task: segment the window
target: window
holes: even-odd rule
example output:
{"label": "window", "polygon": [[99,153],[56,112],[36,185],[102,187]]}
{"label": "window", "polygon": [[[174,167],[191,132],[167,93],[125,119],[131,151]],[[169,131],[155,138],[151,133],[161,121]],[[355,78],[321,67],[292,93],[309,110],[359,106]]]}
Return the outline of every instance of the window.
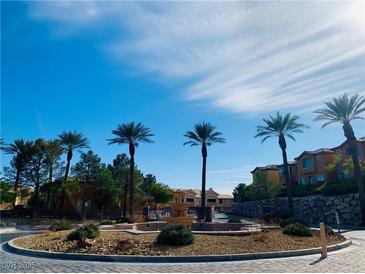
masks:
{"label": "window", "polygon": [[314,180],[313,176],[308,176],[307,180],[308,178],[308,183],[311,184],[315,183],[314,182],[313,178]]}
{"label": "window", "polygon": [[219,203],[222,204],[223,203],[223,199],[219,199]]}
{"label": "window", "polygon": [[190,203],[195,201],[194,200],[193,198],[192,198],[186,198],[186,202]]}
{"label": "window", "polygon": [[300,177],[299,180],[299,184],[304,185],[305,183],[305,178],[304,177]]}
{"label": "window", "polygon": [[324,182],[325,180],[325,179],[324,175],[318,175],[317,178],[317,182]]}
{"label": "window", "polygon": [[280,177],[281,176],[285,176],[285,171],[284,167],[280,167],[279,170]]}
{"label": "window", "polygon": [[311,158],[305,158],[302,160],[303,168],[306,169],[313,168],[313,162]]}
{"label": "window", "polygon": [[216,201],[216,199],[207,199],[207,202],[211,203],[215,203]]}
{"label": "window", "polygon": [[340,175],[341,179],[346,179],[350,177],[350,174],[348,170],[345,170],[341,171]]}

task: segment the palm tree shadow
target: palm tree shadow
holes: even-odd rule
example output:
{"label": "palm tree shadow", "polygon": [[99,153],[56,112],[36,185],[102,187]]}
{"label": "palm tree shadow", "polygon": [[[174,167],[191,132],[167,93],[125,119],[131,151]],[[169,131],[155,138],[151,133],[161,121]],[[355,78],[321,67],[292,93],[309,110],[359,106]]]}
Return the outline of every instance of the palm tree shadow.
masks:
{"label": "palm tree shadow", "polygon": [[316,260],[309,264],[311,265],[315,265],[321,262],[322,260],[326,259],[326,257],[322,257],[322,255],[320,258]]}

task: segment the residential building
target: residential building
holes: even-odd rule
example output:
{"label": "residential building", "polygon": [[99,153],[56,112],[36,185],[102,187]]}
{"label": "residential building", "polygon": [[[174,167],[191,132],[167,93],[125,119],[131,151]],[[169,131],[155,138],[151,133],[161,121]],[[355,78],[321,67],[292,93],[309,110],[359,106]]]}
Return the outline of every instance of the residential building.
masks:
{"label": "residential building", "polygon": [[[231,212],[233,201],[233,196],[225,194],[220,194],[211,188],[206,191],[206,205],[210,207],[213,206],[217,211],[222,212]],[[184,203],[187,203],[189,209],[195,209],[201,206],[201,189],[174,189],[177,191],[182,191],[184,194],[182,199]]]}
{"label": "residential building", "polygon": [[253,177],[253,182],[257,181],[256,180],[256,176],[258,172],[262,172],[267,175],[266,176],[269,181],[275,184],[278,183],[280,183],[281,179],[280,178],[278,165],[272,164],[273,165],[269,165],[262,167],[256,167],[253,171],[252,169],[251,173]]}
{"label": "residential building", "polygon": [[[339,179],[345,179],[350,177],[354,175],[352,174],[351,170],[350,170],[343,168],[343,164],[345,160],[350,158],[351,157],[349,153],[349,146],[347,140],[340,145],[331,149],[335,151],[338,156],[339,165],[338,163],[339,170],[339,174],[338,175]],[[360,161],[365,161],[365,137],[364,137],[357,139],[357,154]]]}
{"label": "residential building", "polygon": [[[344,168],[343,164],[345,160],[349,159],[349,149],[347,141],[346,141],[336,147],[332,148],[322,148],[312,151],[305,151],[295,158],[295,161],[288,161],[290,182],[293,184],[312,184],[324,182],[329,180],[326,166],[336,161],[338,164],[338,175],[334,175],[340,179],[345,179],[353,176],[350,170]],[[253,175],[253,181],[255,181],[255,175],[258,170],[265,172],[270,180],[274,182],[280,181],[283,184],[285,184],[285,177],[283,164],[279,165],[269,165],[262,167],[257,167],[251,172]],[[365,162],[365,137],[357,138],[357,152],[360,162]]]}
{"label": "residential building", "polygon": [[[289,180],[290,183],[293,184],[297,184],[298,182],[298,175],[297,162],[295,161],[288,161]],[[278,169],[280,178],[280,181],[284,186],[286,182],[285,177],[284,165],[282,164],[280,165],[278,165]]]}
{"label": "residential building", "polygon": [[328,148],[322,148],[312,151],[305,151],[295,158],[297,164],[298,184],[304,185],[305,184],[312,184],[325,182],[327,179],[327,173],[326,166],[335,161],[336,157],[336,152]]}

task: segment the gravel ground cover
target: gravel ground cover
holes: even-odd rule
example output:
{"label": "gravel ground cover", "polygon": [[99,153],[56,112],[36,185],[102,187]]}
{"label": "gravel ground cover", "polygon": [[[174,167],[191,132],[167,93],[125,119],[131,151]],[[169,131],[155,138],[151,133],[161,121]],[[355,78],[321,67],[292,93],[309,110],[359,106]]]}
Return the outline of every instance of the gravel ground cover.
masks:
{"label": "gravel ground cover", "polygon": [[[280,251],[319,247],[320,245],[320,240],[318,236],[308,237],[300,237],[285,235],[279,230],[272,230],[258,235],[240,236],[225,236],[195,235],[195,239],[194,243],[188,246],[179,247],[165,246],[158,246],[154,243],[157,235],[153,234],[137,235],[133,235],[123,232],[101,232],[100,238],[94,239],[88,239],[86,246],[80,247],[77,241],[67,241],[66,236],[70,231],[51,232],[35,235],[22,239],[18,239],[14,241],[15,244],[24,248],[49,251],[58,252],[66,252],[95,254],[134,255],[160,255],[171,256],[194,255],[207,255],[230,254],[259,252]],[[345,241],[343,237],[335,235],[327,235],[328,245],[336,244]]]}

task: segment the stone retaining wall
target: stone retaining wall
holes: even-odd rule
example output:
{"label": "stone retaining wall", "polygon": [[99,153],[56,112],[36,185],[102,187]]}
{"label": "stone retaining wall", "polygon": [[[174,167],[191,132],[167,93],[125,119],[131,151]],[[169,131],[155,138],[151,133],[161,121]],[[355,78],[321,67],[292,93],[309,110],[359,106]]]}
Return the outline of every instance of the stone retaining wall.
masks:
{"label": "stone retaining wall", "polygon": [[[336,224],[335,210],[337,211],[340,219],[340,224],[347,225],[359,225],[361,220],[360,213],[360,203],[358,194],[346,194],[348,195],[332,196],[323,196],[321,195],[293,198],[295,217],[309,224],[317,224],[321,221],[324,221],[329,224]],[[263,216],[263,207],[261,201],[248,201],[250,202],[236,203],[234,204],[232,210],[233,214],[235,214],[250,218],[258,218]],[[272,199],[272,212],[274,215],[281,216],[287,212],[288,205],[288,201],[286,197],[281,198]]]}

